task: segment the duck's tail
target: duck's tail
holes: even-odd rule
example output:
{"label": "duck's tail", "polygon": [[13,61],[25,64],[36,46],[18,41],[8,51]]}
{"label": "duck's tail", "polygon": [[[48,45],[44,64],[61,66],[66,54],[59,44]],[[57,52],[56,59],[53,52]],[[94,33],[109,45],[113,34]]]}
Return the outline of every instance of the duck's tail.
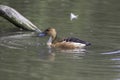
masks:
{"label": "duck's tail", "polygon": [[84,43],[87,45],[85,46],[90,46],[92,44],[88,42]]}

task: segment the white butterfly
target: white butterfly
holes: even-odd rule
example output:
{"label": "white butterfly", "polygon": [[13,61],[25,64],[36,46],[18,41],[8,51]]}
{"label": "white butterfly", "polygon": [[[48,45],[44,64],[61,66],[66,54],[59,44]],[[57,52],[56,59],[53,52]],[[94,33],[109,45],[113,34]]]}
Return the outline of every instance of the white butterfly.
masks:
{"label": "white butterfly", "polygon": [[70,13],[70,18],[71,22],[73,19],[77,19],[79,15],[76,15],[72,13]]}

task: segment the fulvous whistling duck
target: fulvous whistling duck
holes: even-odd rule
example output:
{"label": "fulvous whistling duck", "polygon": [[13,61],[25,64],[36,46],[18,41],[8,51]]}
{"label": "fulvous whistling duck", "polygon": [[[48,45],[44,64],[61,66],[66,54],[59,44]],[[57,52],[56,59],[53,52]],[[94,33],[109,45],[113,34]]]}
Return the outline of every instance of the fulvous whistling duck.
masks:
{"label": "fulvous whistling duck", "polygon": [[86,47],[84,46],[88,46],[92,44],[91,43],[81,40],[80,39],[71,37],[63,39],[62,40],[58,39],[56,30],[53,28],[49,28],[47,29],[38,35],[42,37],[43,36],[50,36],[49,40],[48,40],[47,44],[49,47],[53,47],[63,49],[76,49],[77,47],[77,49],[81,48],[79,49]]}

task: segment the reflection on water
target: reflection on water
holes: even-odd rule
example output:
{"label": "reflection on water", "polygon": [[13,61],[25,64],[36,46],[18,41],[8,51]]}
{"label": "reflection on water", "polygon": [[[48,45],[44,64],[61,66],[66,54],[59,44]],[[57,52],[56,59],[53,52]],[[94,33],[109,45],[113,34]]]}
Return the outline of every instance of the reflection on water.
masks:
{"label": "reflection on water", "polygon": [[[44,42],[46,42],[46,38],[40,38],[34,35],[34,33],[28,32],[17,32],[7,35],[1,36],[0,41],[0,49],[1,47],[0,54],[0,71],[3,73],[0,73],[1,79],[6,80],[11,79],[9,80],[16,79],[21,79],[25,80],[28,79],[32,80],[33,79],[37,80],[38,79],[51,79],[55,80],[59,78],[60,79],[70,79],[70,80],[75,79],[79,79],[92,80],[94,77],[96,80],[100,80],[101,78],[106,80],[115,80],[119,79],[119,74],[120,70],[119,69],[120,67],[119,50],[111,52],[100,53],[96,53],[88,48],[89,49],[84,50],[84,49],[79,51],[78,53],[78,50],[65,50],[63,51],[59,50],[49,49]],[[4,77],[3,74],[7,74],[8,76],[9,77]],[[71,77],[66,77],[66,76],[70,76]]]}
{"label": "reflection on water", "polygon": [[[34,35],[34,32],[31,32],[16,30],[15,26],[9,23],[9,22],[2,18],[0,18],[1,23],[0,24],[0,80],[120,80],[120,44],[119,46],[120,40],[120,36],[119,38],[120,32],[120,22],[119,24],[120,19],[119,15],[120,11],[119,10],[120,6],[119,3],[120,1],[112,0],[73,0],[75,1],[67,0],[31,0],[18,0],[14,1],[6,0],[0,0],[0,3],[3,4],[13,7],[26,17],[29,19],[37,26],[42,30],[43,30],[49,27],[54,27],[58,30],[59,36],[69,37],[73,36],[88,41],[92,43],[92,46],[89,47],[85,50],[78,50],[69,51],[65,50],[59,51],[61,50],[48,49],[45,42],[46,42],[47,38],[40,38]],[[71,21],[70,18],[70,13],[74,13],[80,16],[76,19]]]}

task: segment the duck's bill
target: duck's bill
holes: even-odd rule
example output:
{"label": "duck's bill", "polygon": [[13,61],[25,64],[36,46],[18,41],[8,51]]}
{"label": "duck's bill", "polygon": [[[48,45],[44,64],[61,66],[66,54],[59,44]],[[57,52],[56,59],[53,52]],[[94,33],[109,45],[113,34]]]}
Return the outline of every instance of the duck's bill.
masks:
{"label": "duck's bill", "polygon": [[43,37],[47,35],[43,32],[42,32],[38,34],[39,37]]}

